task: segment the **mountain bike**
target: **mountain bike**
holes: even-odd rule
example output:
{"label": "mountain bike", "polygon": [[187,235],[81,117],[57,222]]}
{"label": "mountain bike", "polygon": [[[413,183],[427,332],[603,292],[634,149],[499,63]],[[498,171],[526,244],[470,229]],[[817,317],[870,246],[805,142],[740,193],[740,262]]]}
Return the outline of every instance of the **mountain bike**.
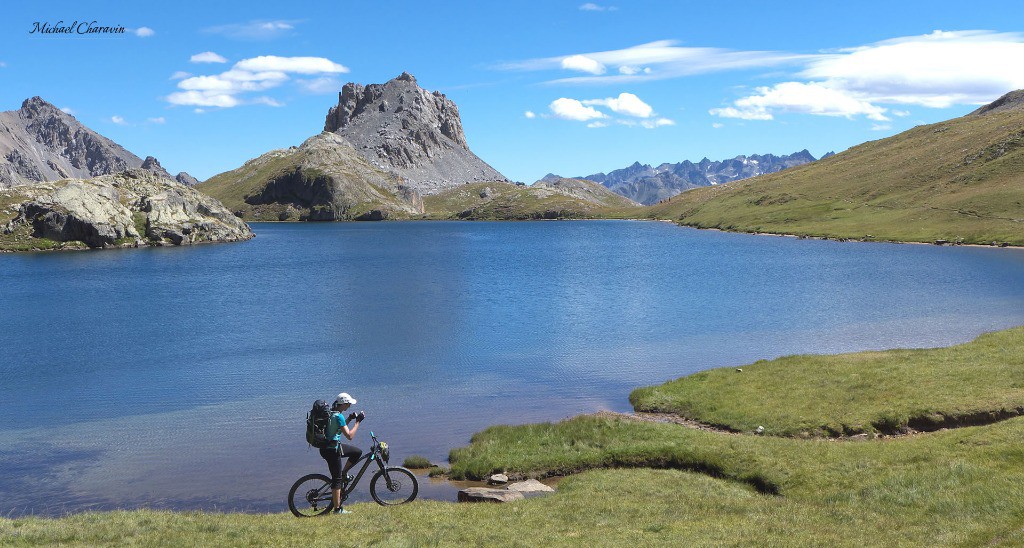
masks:
{"label": "mountain bike", "polygon": [[[406,503],[414,500],[418,493],[418,482],[413,473],[404,467],[388,466],[389,448],[385,442],[379,441],[371,430],[370,435],[373,441],[370,451],[359,458],[356,463],[363,462],[362,467],[350,482],[342,487],[341,502],[345,502],[373,461],[380,467],[370,480],[370,493],[374,500],[383,507]],[[302,477],[294,483],[289,492],[288,499],[289,510],[297,517],[311,517],[325,514],[333,509],[331,478],[322,474],[310,474]]]}

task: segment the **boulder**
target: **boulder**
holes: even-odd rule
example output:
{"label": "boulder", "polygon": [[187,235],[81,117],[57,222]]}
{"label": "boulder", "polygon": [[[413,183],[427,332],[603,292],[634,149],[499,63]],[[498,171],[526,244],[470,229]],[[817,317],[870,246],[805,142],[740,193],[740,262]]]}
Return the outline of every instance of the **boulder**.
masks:
{"label": "boulder", "polygon": [[478,487],[468,488],[458,491],[458,502],[493,502],[497,503],[506,502],[525,499],[523,493],[504,489],[498,489]]}
{"label": "boulder", "polygon": [[506,489],[510,491],[526,494],[543,493],[555,492],[555,489],[542,483],[535,479],[530,479],[525,481],[513,483],[507,486]]}
{"label": "boulder", "polygon": [[503,474],[494,474],[489,477],[488,483],[493,484],[504,484],[508,483],[509,479],[507,475]]}

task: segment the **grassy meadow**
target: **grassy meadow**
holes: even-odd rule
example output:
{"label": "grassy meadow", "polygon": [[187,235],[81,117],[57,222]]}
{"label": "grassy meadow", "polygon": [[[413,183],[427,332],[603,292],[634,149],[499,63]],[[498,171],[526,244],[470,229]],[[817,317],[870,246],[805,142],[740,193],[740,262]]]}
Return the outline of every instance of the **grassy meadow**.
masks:
{"label": "grassy meadow", "polygon": [[639,408],[656,402],[658,409],[706,419],[714,412],[735,408],[729,415],[739,431],[758,421],[767,428],[766,435],[716,432],[616,417],[582,416],[555,423],[492,427],[475,435],[468,446],[451,451],[451,476],[478,479],[499,471],[522,477],[564,476],[555,494],[501,505],[417,501],[403,507],[383,508],[371,503],[350,505],[351,515],[299,520],[286,513],[267,515],[140,511],[77,514],[57,519],[34,518],[0,519],[0,545],[306,545],[326,542],[360,546],[481,545],[743,545],[824,546],[1021,545],[1024,533],[1024,416],[981,425],[881,438],[822,439],[820,424],[870,424],[875,416],[914,417],[915,402],[926,402],[927,413],[948,416],[1018,407],[1023,392],[1017,372],[1024,361],[1024,327],[982,336],[970,343],[945,349],[891,351],[828,356],[798,356],[698,374],[632,394]]}

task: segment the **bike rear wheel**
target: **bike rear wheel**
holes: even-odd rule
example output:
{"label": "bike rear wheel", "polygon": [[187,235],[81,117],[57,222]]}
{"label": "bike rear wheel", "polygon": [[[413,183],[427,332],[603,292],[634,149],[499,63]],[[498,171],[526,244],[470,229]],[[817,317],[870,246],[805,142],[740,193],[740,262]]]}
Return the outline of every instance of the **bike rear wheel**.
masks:
{"label": "bike rear wheel", "polygon": [[414,500],[418,493],[418,483],[414,473],[402,467],[389,467],[384,470],[378,471],[373,477],[370,484],[370,491],[373,498],[377,503],[384,506],[398,505]]}
{"label": "bike rear wheel", "polygon": [[309,474],[301,478],[294,483],[289,492],[288,499],[289,510],[297,517],[312,517],[325,514],[333,509],[331,482],[331,478],[321,474]]}

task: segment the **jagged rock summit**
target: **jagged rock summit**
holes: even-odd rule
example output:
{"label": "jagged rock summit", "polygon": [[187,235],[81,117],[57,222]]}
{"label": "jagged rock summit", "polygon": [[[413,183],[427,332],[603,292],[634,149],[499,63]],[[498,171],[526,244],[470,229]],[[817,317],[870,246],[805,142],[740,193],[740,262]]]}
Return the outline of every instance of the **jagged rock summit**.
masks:
{"label": "jagged rock summit", "polygon": [[408,218],[427,214],[424,197],[471,183],[508,183],[507,179],[476,156],[468,148],[456,105],[439,92],[430,92],[419,87],[413,75],[404,74],[384,84],[346,84],[339,95],[339,102],[328,112],[323,131],[297,146],[267,152],[236,169],[216,175],[196,187],[220,200],[236,214],[248,220],[275,221],[297,220],[302,221],[373,220]]}
{"label": "jagged rock summit", "polygon": [[981,115],[998,112],[1002,112],[1012,110],[1020,110],[1024,109],[1024,90],[1016,90],[1005,94],[991,103],[981,107],[969,114],[972,115]]}
{"label": "jagged rock summit", "polygon": [[149,161],[148,169],[162,176],[169,176],[154,158],[141,159],[116,143],[84,126],[76,118],[37,96],[25,100],[19,110],[0,112],[0,189],[22,184],[29,184],[66,178],[86,178],[119,172],[131,168],[141,168]]}
{"label": "jagged rock summit", "polygon": [[347,82],[339,94],[339,103],[330,109],[325,120],[324,131],[337,134],[352,144],[356,151],[373,166],[402,177],[404,185],[424,195],[430,195],[460,184],[509,180],[474,154],[468,147],[457,106],[440,91],[430,92],[418,86],[416,78],[405,72],[386,83],[365,85]]}

